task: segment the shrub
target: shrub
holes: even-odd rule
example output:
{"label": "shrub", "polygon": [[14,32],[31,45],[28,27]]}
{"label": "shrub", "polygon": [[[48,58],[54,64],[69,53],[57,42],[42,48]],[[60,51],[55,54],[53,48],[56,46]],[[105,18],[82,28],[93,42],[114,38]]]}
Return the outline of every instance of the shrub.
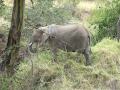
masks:
{"label": "shrub", "polygon": [[55,24],[53,23],[58,24],[63,24],[67,22],[71,19],[72,15],[71,11],[66,9],[63,4],[63,6],[56,5],[58,6],[54,6],[54,2],[53,1],[55,0],[36,0],[38,1],[33,1],[35,2],[34,4],[34,8],[31,8],[31,7],[27,9],[26,8],[25,15],[25,27],[23,31],[23,34],[26,34],[22,36],[24,36],[28,38],[33,30],[33,29],[36,25],[41,26],[39,25],[45,26],[51,24]]}
{"label": "shrub", "polygon": [[[90,18],[89,21],[91,25],[94,25],[98,27],[99,28],[95,28],[96,30],[97,31],[95,36],[94,36],[96,39],[98,41],[102,40],[104,37],[108,37],[115,38],[116,36],[116,26],[118,18],[120,14],[120,6],[119,8],[120,4],[120,1],[118,0],[110,0],[112,1],[107,0],[105,2],[100,5],[99,6],[94,12],[93,10],[93,14]],[[97,42],[93,41],[96,43],[97,43]]]}
{"label": "shrub", "polygon": [[0,0],[0,16],[3,15],[5,8],[5,6],[3,0]]}

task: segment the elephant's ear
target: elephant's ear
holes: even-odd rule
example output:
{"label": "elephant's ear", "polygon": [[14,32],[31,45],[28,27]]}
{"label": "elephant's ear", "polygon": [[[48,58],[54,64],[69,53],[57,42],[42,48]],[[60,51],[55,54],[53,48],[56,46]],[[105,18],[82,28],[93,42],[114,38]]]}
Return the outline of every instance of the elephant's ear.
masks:
{"label": "elephant's ear", "polygon": [[48,27],[49,26],[44,26],[46,27],[39,27],[38,30],[39,31],[43,32],[44,34],[44,32],[47,33]]}
{"label": "elephant's ear", "polygon": [[39,35],[41,35],[45,32],[43,30],[36,30]]}

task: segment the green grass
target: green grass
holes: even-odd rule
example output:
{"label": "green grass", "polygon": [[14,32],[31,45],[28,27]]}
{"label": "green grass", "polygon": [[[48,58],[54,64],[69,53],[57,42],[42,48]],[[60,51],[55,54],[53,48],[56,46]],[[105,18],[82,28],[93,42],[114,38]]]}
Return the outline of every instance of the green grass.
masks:
{"label": "green grass", "polygon": [[[76,53],[68,53],[61,51],[59,53],[58,60],[58,64],[53,63],[51,62],[52,58],[50,51],[44,51],[40,53],[33,55],[31,55],[31,57],[25,59],[25,61],[20,64],[16,73],[11,80],[14,82],[12,82],[14,90],[24,90],[28,90],[32,88],[32,89],[39,90],[83,90],[108,90],[115,87],[116,85],[116,88],[120,89],[119,82],[120,84],[120,43],[117,42],[117,41],[107,38],[105,39],[104,39],[99,43],[92,47],[92,62],[93,60],[92,66],[85,66],[83,62],[84,60],[84,58],[81,54],[82,58],[82,62],[78,63],[77,61],[76,63]],[[2,76],[1,81],[3,90],[8,90],[5,87],[9,81],[9,79]],[[31,59],[33,62],[33,67],[31,61]]]}

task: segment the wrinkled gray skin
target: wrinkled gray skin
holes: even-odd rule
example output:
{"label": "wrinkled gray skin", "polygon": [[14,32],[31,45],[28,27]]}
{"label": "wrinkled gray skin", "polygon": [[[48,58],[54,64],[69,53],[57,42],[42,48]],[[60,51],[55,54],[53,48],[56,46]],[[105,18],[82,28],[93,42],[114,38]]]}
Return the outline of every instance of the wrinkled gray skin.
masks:
{"label": "wrinkled gray skin", "polygon": [[34,51],[32,48],[33,43],[35,43],[41,47],[43,45],[47,42],[49,45],[51,49],[53,56],[55,62],[57,54],[58,49],[59,49],[69,52],[75,52],[82,53],[85,57],[86,61],[86,65],[90,65],[91,64],[90,57],[90,36],[88,32],[83,26],[76,24],[73,24],[69,25],[52,25],[44,27],[40,27],[38,30],[33,33],[31,43],[30,41],[29,48],[31,52],[35,52]]}

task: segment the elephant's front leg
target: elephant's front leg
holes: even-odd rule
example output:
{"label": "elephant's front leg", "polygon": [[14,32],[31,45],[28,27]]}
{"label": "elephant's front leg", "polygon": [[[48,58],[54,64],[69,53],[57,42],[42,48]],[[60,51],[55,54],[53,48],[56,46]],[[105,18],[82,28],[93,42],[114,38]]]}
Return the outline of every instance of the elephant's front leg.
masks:
{"label": "elephant's front leg", "polygon": [[59,51],[55,48],[53,48],[51,49],[52,57],[52,62],[57,62],[57,51]]}
{"label": "elephant's front leg", "polygon": [[48,41],[48,42],[50,46],[52,57],[52,62],[57,62],[57,54],[58,48],[56,47],[56,43],[55,43],[53,38]]}

